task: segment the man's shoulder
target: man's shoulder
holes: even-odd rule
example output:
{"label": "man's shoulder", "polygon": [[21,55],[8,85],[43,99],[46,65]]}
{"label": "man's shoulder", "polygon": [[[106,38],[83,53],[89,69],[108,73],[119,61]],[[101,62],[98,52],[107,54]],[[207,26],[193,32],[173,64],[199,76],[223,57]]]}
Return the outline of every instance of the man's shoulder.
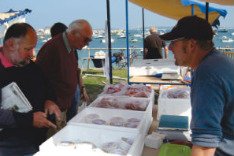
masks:
{"label": "man's shoulder", "polygon": [[64,45],[62,38],[63,37],[58,37],[61,35],[57,35],[56,37],[51,39],[44,44],[40,49],[37,55],[37,57],[41,57],[45,55],[54,55],[60,50],[62,50],[62,48]]}
{"label": "man's shoulder", "polygon": [[62,35],[58,34],[60,35],[58,35],[53,38],[52,38],[45,43],[41,48],[40,51],[44,49],[54,48],[55,47],[60,47],[62,45],[63,41]]}

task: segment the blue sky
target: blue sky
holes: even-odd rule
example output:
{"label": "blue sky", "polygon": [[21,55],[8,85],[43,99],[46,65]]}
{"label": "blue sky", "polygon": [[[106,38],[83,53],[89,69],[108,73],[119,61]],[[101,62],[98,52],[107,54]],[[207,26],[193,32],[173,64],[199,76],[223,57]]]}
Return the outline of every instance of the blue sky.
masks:
{"label": "blue sky", "polygon": [[[83,18],[88,20],[94,28],[104,28],[106,16],[106,0],[0,0],[0,12],[5,12],[10,9],[19,10],[23,10],[26,8],[32,9],[32,13],[26,15],[27,22],[37,29],[40,28],[44,28],[51,25],[56,22],[62,22],[68,25],[72,20]],[[111,18],[111,28],[125,28],[125,0],[110,0]],[[159,26],[172,26],[176,24],[176,21],[150,12],[145,10],[145,25],[148,26],[154,25]],[[129,2],[129,24],[130,28],[137,28],[141,27],[141,8]],[[225,19],[221,19],[221,26],[228,27],[234,27],[234,6],[220,6],[228,11],[228,14]]]}

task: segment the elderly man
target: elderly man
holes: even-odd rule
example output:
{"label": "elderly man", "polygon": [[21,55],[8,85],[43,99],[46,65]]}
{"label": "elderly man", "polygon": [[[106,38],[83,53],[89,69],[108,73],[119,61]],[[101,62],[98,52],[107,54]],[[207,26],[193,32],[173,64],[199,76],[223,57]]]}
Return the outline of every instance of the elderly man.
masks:
{"label": "elderly man", "polygon": [[0,87],[2,88],[12,82],[16,83],[22,91],[32,106],[32,111],[25,113],[20,113],[16,111],[0,109],[0,128],[3,128],[0,132],[0,156],[19,155],[23,155],[32,154],[38,151],[39,146],[46,138],[46,134],[47,128],[51,127],[56,128],[54,124],[47,119],[47,113],[54,113],[59,120],[61,113],[57,105],[52,101],[55,101],[55,97],[53,93],[50,89],[46,80],[40,69],[34,62],[30,61],[33,55],[34,48],[37,42],[37,38],[35,30],[28,24],[24,23],[17,23],[9,27],[3,41],[3,47],[0,48]]}
{"label": "elderly man", "polygon": [[152,26],[154,27],[151,27],[149,31],[150,31],[150,35],[145,38],[144,41],[144,59],[159,59],[163,58],[162,49],[163,47],[164,49],[164,55],[166,59],[168,56],[168,49],[165,42],[161,39],[160,40],[158,33],[157,35],[157,31],[156,27]]}
{"label": "elderly man", "polygon": [[213,32],[211,26],[207,21],[196,16],[188,16],[179,20],[176,26],[169,32],[159,37],[165,40],[171,40],[169,48],[174,54],[177,65],[190,67],[194,70],[192,79],[191,94],[192,116],[191,126],[192,134],[192,141],[193,145],[192,152],[192,156],[219,156],[234,155],[234,80],[234,61],[224,55],[215,49],[212,39],[213,39]]}
{"label": "elderly man", "polygon": [[[77,76],[78,72],[77,70],[78,66],[77,60],[74,52],[76,49],[81,50],[84,46],[88,45],[91,40],[92,34],[93,34],[92,29],[89,23],[85,20],[81,19],[82,20],[76,20],[71,23],[66,31],[66,32],[57,35],[47,42],[43,46],[40,50],[37,56],[37,60],[36,62],[41,68],[50,81],[53,87],[56,92],[57,98],[57,103],[60,108],[63,112],[63,122],[65,123],[60,123],[61,126],[65,125],[66,119],[66,111],[70,108],[72,99],[75,93],[78,82]],[[82,92],[84,92],[84,86],[80,86]]]}

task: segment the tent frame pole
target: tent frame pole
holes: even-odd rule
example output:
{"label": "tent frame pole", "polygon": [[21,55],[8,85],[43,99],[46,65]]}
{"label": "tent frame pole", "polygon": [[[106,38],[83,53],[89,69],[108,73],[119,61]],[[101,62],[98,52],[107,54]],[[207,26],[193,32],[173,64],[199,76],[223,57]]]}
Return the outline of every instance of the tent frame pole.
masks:
{"label": "tent frame pole", "polygon": [[125,6],[126,10],[125,8],[126,12],[126,43],[127,57],[127,82],[129,85],[129,75],[130,77],[129,70],[130,63],[129,58],[129,27],[128,23],[129,25],[128,20],[128,0],[125,0]]}
{"label": "tent frame pole", "polygon": [[108,0],[106,0],[107,14],[107,18],[108,34],[108,47],[109,63],[109,83],[112,84],[113,82],[112,67],[112,61],[111,56],[112,58],[112,53],[111,48],[112,50],[111,43],[111,28],[110,24],[111,26],[110,21],[110,1]]}

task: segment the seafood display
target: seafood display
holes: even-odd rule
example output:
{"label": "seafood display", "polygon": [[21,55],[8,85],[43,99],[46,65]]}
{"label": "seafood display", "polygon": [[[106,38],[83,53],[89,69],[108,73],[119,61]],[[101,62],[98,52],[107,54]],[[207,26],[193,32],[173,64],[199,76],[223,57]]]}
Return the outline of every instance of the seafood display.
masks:
{"label": "seafood display", "polygon": [[92,151],[94,152],[105,153],[118,154],[123,156],[127,154],[132,145],[134,141],[133,139],[123,137],[119,139],[120,140],[110,142],[106,142],[98,146],[91,142],[77,140],[71,141],[61,141],[57,143],[56,144],[57,147],[61,149],[68,149],[77,150],[77,151],[82,149],[83,151],[85,148],[86,152]]}
{"label": "seafood display", "polygon": [[124,98],[114,97],[100,97],[98,100],[94,101],[93,105],[91,106],[103,108],[121,109],[135,110],[140,111],[145,111],[147,106],[148,106],[149,101],[145,100],[144,101],[135,99]]}
{"label": "seafood display", "polygon": [[[103,119],[102,120],[98,114],[89,114],[87,115],[83,118],[83,122],[88,123],[90,123],[100,125],[106,125],[122,127],[134,128],[138,128],[137,127],[139,124],[141,120],[136,118],[133,118],[125,119],[122,117],[116,116],[111,118],[107,121]],[[90,116],[95,117],[95,118],[90,119]]]}
{"label": "seafood display", "polygon": [[131,85],[120,83],[121,84],[111,85],[106,85],[103,91],[100,95],[102,95],[102,96],[106,94],[108,95],[119,96],[125,96],[136,97],[140,97],[149,98],[150,96],[151,91],[152,93],[152,88],[150,86],[146,86],[142,84],[135,84]]}

